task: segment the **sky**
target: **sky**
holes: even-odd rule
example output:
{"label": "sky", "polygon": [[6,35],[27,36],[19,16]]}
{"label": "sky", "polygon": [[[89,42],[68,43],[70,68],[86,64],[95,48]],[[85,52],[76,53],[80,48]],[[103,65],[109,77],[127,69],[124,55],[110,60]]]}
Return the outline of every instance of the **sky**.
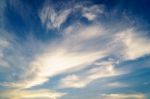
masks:
{"label": "sky", "polygon": [[150,0],[0,0],[0,99],[150,99],[150,12],[149,14],[150,6]]}

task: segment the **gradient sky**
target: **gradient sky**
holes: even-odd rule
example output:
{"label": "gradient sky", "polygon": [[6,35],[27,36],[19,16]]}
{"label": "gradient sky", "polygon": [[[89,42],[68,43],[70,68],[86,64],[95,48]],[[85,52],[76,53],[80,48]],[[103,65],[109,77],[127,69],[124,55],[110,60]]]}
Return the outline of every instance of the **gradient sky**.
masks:
{"label": "gradient sky", "polygon": [[0,99],[150,99],[150,0],[0,0]]}

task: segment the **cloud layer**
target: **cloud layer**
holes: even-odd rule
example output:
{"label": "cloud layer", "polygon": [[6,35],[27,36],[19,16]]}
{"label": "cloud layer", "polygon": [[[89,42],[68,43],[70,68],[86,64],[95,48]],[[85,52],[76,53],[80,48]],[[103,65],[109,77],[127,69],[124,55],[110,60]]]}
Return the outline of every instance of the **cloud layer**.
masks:
{"label": "cloud layer", "polygon": [[[133,86],[119,81],[114,81],[112,82],[108,80],[114,80],[118,77],[122,77],[134,72],[136,67],[130,68],[123,67],[122,64],[132,61],[136,61],[139,59],[150,55],[150,42],[149,38],[144,31],[138,31],[138,27],[126,22],[129,17],[122,14],[121,22],[114,21],[113,23],[107,23],[108,13],[105,5],[99,4],[94,4],[90,2],[82,2],[80,3],[72,1],[72,5],[70,6],[66,2],[67,7],[58,8],[51,2],[46,1],[42,5],[37,11],[37,20],[39,19],[41,30],[39,34],[31,32],[38,32],[33,30],[26,34],[26,37],[22,37],[23,33],[19,38],[18,34],[6,29],[2,26],[0,29],[1,34],[0,41],[0,74],[5,75],[0,82],[0,86],[6,90],[0,92],[0,97],[9,99],[13,98],[18,99],[39,99],[43,98],[46,99],[52,98],[51,99],[63,98],[64,94],[69,97],[69,93],[71,93],[67,89],[81,90],[90,87],[92,83],[103,80],[107,82],[104,86],[108,90],[112,88],[127,88]],[[128,99],[132,98],[137,99],[146,99],[146,95],[142,94],[132,93],[134,94],[116,93],[108,94],[107,93],[102,95],[102,99]],[[45,88],[44,85],[51,86],[51,78],[54,82],[55,86],[52,90],[57,90],[55,91],[51,91],[51,87]],[[21,17],[20,19],[26,19],[26,16],[22,17],[22,12],[15,12],[15,15]],[[8,24],[4,18],[2,21],[0,19],[0,24]],[[113,24],[121,24],[122,21],[125,24],[117,27]],[[47,38],[52,36],[48,41],[43,40],[46,35]],[[14,2],[18,2],[14,0],[8,5],[6,7],[11,5],[13,1]],[[55,37],[53,37],[54,32],[58,35]],[[4,13],[2,12],[0,16],[3,17]],[[59,92],[59,90],[63,90],[65,92]],[[0,11],[5,8],[0,8]],[[114,12],[112,16],[116,15]],[[145,67],[138,67],[142,69]],[[102,21],[104,19],[106,23]],[[53,79],[56,77],[55,81]],[[17,3],[21,4],[21,2]],[[44,86],[43,88],[40,87]]]}

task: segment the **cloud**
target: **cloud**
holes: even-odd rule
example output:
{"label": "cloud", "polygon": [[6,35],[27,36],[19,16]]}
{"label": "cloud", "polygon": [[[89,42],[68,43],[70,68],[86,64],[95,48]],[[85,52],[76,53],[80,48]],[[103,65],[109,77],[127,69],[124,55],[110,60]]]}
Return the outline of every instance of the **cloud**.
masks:
{"label": "cloud", "polygon": [[140,34],[138,32],[136,33],[137,32],[133,30],[135,29],[130,28],[132,29],[128,29],[119,33],[116,38],[117,38],[117,41],[119,38],[120,43],[121,41],[123,45],[124,43],[123,55],[126,59],[133,60],[140,57],[150,54],[150,46],[148,38],[144,37]]}
{"label": "cloud", "polygon": [[8,90],[2,91],[0,92],[0,96],[1,98],[10,99],[42,99],[40,98],[49,99],[57,99],[67,94],[63,93],[61,93],[45,89],[41,89],[39,90]]}
{"label": "cloud", "polygon": [[[112,56],[116,57],[120,56],[117,58],[117,63],[113,64],[115,63],[110,63],[110,61],[104,61],[106,62],[100,61],[98,64],[103,66],[87,71],[85,75],[87,76],[83,76],[83,77],[87,79],[83,80],[82,79],[82,76],[79,75],[80,76],[75,75],[76,77],[69,76],[60,81],[61,82],[60,86],[63,87],[69,87],[76,88],[83,87],[87,85],[93,81],[97,79],[107,77],[111,77],[117,75],[124,74],[124,72],[123,71],[119,71],[114,68],[116,64],[120,61],[126,61],[126,59],[134,59],[138,57],[141,57],[149,53],[149,50],[147,50],[148,42],[150,42],[143,37],[141,36],[133,36],[138,34],[133,30],[129,29],[114,33],[110,36],[110,33],[104,29],[102,25],[96,24],[98,25],[92,24],[87,26],[80,23],[74,23],[74,24],[65,29],[63,32],[64,33],[62,39],[60,39],[60,41],[53,42],[53,44],[50,43],[43,47],[41,47],[41,43],[38,48],[42,48],[46,49],[41,53],[37,55],[29,63],[24,65],[23,75],[18,76],[19,80],[12,82],[5,82],[0,85],[16,88],[31,88],[31,87],[43,84],[46,82],[48,82],[50,78],[60,74],[65,73],[71,72],[66,70],[70,70],[79,70],[79,69],[71,69],[74,68],[84,68],[89,65],[95,64],[95,61],[100,60],[103,58]],[[141,44],[143,48],[138,47],[140,46]],[[81,82],[77,84],[76,83],[76,82]],[[73,84],[68,84],[68,83],[72,83]],[[30,47],[33,49],[35,48]],[[35,42],[32,43],[35,44]],[[96,43],[99,42],[99,44]],[[135,41],[137,42],[132,42]],[[20,57],[22,56],[21,54]],[[72,80],[67,80],[70,79]]]}
{"label": "cloud", "polygon": [[143,94],[103,94],[101,98],[104,99],[146,99],[145,95]]}
{"label": "cloud", "polygon": [[92,21],[96,19],[96,18],[102,14],[103,14],[103,11],[104,9],[102,5],[101,6],[99,5],[100,6],[94,5],[93,6],[87,7],[85,7],[81,6],[82,10],[82,14],[84,14],[82,16],[86,18],[90,21]]}
{"label": "cloud", "polygon": [[[106,62],[101,61],[98,63],[94,63],[101,66],[98,68],[93,69],[88,71],[88,74],[87,74],[82,77],[82,75],[79,76],[75,75],[70,75],[64,78],[60,81],[60,87],[65,88],[80,88],[84,87],[90,83],[94,80],[106,77],[111,77],[117,75],[125,74],[129,72],[129,71],[132,72],[132,70],[127,70],[126,72],[122,71],[116,70],[114,68],[117,63],[118,65],[120,60],[121,61],[132,60],[143,56],[149,54],[149,41],[145,38],[143,36],[139,36],[139,33],[132,29],[128,29],[120,32],[116,32],[114,35],[115,38],[111,40],[110,38],[109,40],[108,45],[111,44],[109,47],[113,49],[109,50],[107,50],[106,54],[105,52],[105,56],[111,56],[112,52],[115,57],[119,57],[119,59],[117,59],[115,64],[109,61],[104,61]],[[127,86],[120,83],[112,83],[114,84],[110,84],[110,85],[118,87],[121,86]],[[100,38],[105,36],[103,35],[107,35],[108,37],[107,33],[103,32],[104,33],[100,33],[100,35],[99,39],[102,39]],[[81,39],[82,40],[85,42],[86,36]],[[99,36],[97,33],[94,37],[95,38]],[[87,33],[91,31],[90,30],[87,30],[86,34]],[[102,50],[106,50],[107,48],[107,47],[104,49],[100,49]],[[81,35],[82,33],[83,32],[79,32],[80,34]],[[90,36],[91,39],[94,36]],[[71,31],[71,28],[69,27],[70,30],[68,31]],[[95,30],[97,29],[93,29],[93,31]],[[81,43],[82,45],[82,41],[80,41]],[[102,31],[104,31],[103,28]],[[80,37],[80,36],[78,37],[79,39]],[[112,48],[115,47],[115,49]],[[120,49],[120,51],[117,50]],[[90,29],[89,27],[87,28]],[[84,29],[85,30],[86,32],[86,29]],[[107,43],[105,43],[106,44],[107,46]]]}
{"label": "cloud", "polygon": [[[77,4],[74,2],[71,7],[67,4],[66,3],[66,7],[62,7],[64,8],[57,10],[59,9],[57,9],[52,5],[48,3],[44,4],[42,9],[39,13],[39,16],[41,21],[44,27],[45,25],[47,29],[47,30],[54,29],[59,29],[63,23],[65,23],[71,13],[72,14],[75,16],[78,16],[79,13],[81,13],[80,18],[81,16],[86,18],[90,21],[95,21],[95,20],[99,15],[103,14],[103,11],[104,9],[102,5],[101,6],[95,5],[88,5],[88,6],[81,3],[82,4]],[[76,18],[75,18],[74,21],[80,20]]]}
{"label": "cloud", "polygon": [[42,23],[45,25],[48,30],[51,29],[56,28],[60,28],[60,27],[66,20],[68,16],[71,12],[71,10],[69,9],[67,9],[63,10],[65,9],[58,11],[57,11],[53,8],[51,6],[47,6],[45,4],[39,15],[40,18]]}
{"label": "cloud", "polygon": [[[5,86],[5,88],[13,88],[18,90],[2,92],[3,95],[10,94],[10,97],[21,98],[56,98],[63,95],[62,93],[52,92],[48,90],[35,90],[27,91],[27,88],[31,88],[35,86],[41,85],[47,82],[53,77],[57,75],[66,74],[65,77],[59,79],[58,88],[83,88],[91,83],[96,80],[106,78],[111,78],[125,74],[133,70],[122,71],[118,70],[115,66],[121,62],[124,62],[128,60],[133,60],[144,56],[150,54],[149,40],[144,36],[140,33],[136,31],[136,27],[121,27],[121,31],[117,30],[113,32],[112,28],[117,28],[114,26],[108,27],[101,23],[98,19],[100,15],[105,13],[103,7],[96,5],[86,6],[80,5],[79,7],[75,6],[58,10],[48,4],[49,5],[44,5],[42,9],[38,11],[42,25],[46,27],[47,30],[55,29],[59,29],[66,21],[70,14],[74,15],[77,9],[77,13],[81,12],[80,17],[72,20],[71,24],[64,26],[60,31],[60,37],[48,42],[41,42],[35,38],[30,35],[27,36],[27,40],[19,43],[17,38],[9,40],[9,36],[6,40],[5,37],[0,37],[0,65],[7,66],[10,68],[5,71],[8,73],[5,78],[10,79],[0,83],[1,86]],[[132,98],[143,99],[137,97],[142,97],[142,95],[122,94],[109,94],[102,96],[109,99],[111,97],[117,99],[120,95],[121,99]],[[118,82],[113,82],[115,83],[110,83],[106,86],[113,87],[121,87],[126,85]],[[85,24],[87,23],[82,22],[81,17],[87,18],[92,23]],[[14,33],[6,33],[10,36]],[[107,58],[112,58],[112,60],[107,60]],[[82,69],[82,73],[77,73],[81,71]]]}
{"label": "cloud", "polygon": [[[58,51],[58,52],[53,54],[51,53],[47,53],[43,56],[40,56],[37,60],[33,61],[33,63],[28,67],[30,67],[28,71],[22,76],[23,80],[22,80],[17,83],[18,82],[11,84],[10,82],[10,86],[17,87],[30,88],[30,87],[38,85],[48,81],[50,76],[51,77],[52,77],[58,74],[60,74],[74,67],[76,67],[76,68],[82,65],[85,66],[96,60],[102,54],[100,53],[87,53],[83,54],[79,53],[69,53]],[[89,59],[90,58],[92,59]]]}
{"label": "cloud", "polygon": [[[21,43],[16,40],[18,40],[16,36],[11,32],[7,32],[2,29],[1,28],[0,47],[0,68],[1,66],[0,74],[5,76],[1,82],[0,81],[0,86],[10,87],[14,87],[21,86],[21,84],[20,84],[16,86],[14,82],[15,82],[20,79],[21,74],[27,70],[30,63],[35,56],[34,55],[41,52],[40,50],[41,48],[39,47],[43,47],[46,44],[44,44],[39,41],[38,41],[30,36],[26,42],[21,42]],[[38,49],[35,48],[38,47],[40,48]]]}
{"label": "cloud", "polygon": [[[81,41],[81,40],[84,41],[85,44],[85,40],[88,40],[99,37],[105,34],[103,33],[105,32],[102,26],[99,24],[96,25],[94,24],[87,26],[85,26],[79,23],[75,23],[75,24],[68,27],[64,30],[65,34],[63,35],[67,37],[64,38],[68,39],[66,38],[68,37],[73,39],[77,39]],[[79,30],[76,30],[77,29]]]}
{"label": "cloud", "polygon": [[4,57],[4,53],[3,53],[5,49],[9,46],[9,41],[8,40],[4,38],[0,38],[0,64],[1,62],[0,66],[4,67],[8,67],[9,64],[3,59]]}
{"label": "cloud", "polygon": [[117,88],[128,87],[131,85],[120,82],[112,82],[105,85],[108,87]]}
{"label": "cloud", "polygon": [[[25,65],[24,74],[19,76],[20,79],[16,81],[12,82],[5,82],[1,84],[1,85],[9,87],[18,88],[29,88],[35,86],[40,85],[50,80],[49,79],[49,78],[62,73],[70,71],[72,68],[83,68],[90,64],[91,64],[98,59],[100,59],[104,57],[107,52],[107,50],[99,50],[93,46],[92,48],[86,48],[86,46],[90,40],[94,41],[94,38],[101,37],[101,35],[103,35],[102,31],[103,31],[102,27],[93,25],[87,27],[83,25],[76,31],[70,32],[70,34],[64,34],[64,36],[61,41],[61,43],[56,41],[52,44],[47,44],[47,46],[44,46],[45,51],[36,56],[26,67]],[[40,48],[43,48],[40,43],[39,49]],[[34,45],[35,42],[31,43]],[[33,49],[35,49],[31,47],[33,46],[30,47]],[[76,69],[71,70],[73,71]]]}
{"label": "cloud", "polygon": [[97,67],[94,67],[82,73],[83,74],[78,76],[76,75],[69,75],[64,78],[61,79],[59,86],[61,88],[82,88],[86,86],[93,81],[97,79],[100,79],[109,77],[113,77],[122,74],[117,70],[116,70],[112,64],[112,62],[106,62],[106,63],[101,65]]}
{"label": "cloud", "polygon": [[86,86],[89,82],[89,80],[85,79],[86,80],[81,80],[81,78],[76,75],[70,75],[66,77],[61,80],[59,87],[64,88],[81,88]]}
{"label": "cloud", "polygon": [[[116,64],[118,64],[118,61],[124,61],[137,58],[137,57],[141,57],[144,55],[148,54],[149,50],[145,49],[149,47],[147,47],[148,42],[145,38],[141,36],[141,37],[129,36],[135,34],[136,36],[136,32],[128,30],[120,31],[122,32],[117,32],[111,35],[100,25],[97,26],[94,24],[86,26],[87,25],[79,24],[76,23],[72,26],[70,26],[64,30],[63,38],[59,41],[57,41],[52,44],[49,44],[44,48],[47,49],[38,55],[29,63],[24,72],[24,75],[20,75],[19,80],[14,82],[7,82],[2,84],[2,85],[7,86],[21,88],[31,88],[31,87],[43,84],[46,82],[48,82],[50,78],[63,73],[71,72],[70,70],[72,69],[72,72],[75,70],[80,70],[78,69],[73,69],[71,68],[84,68],[89,65],[94,64],[95,64],[95,61],[100,60],[103,58],[112,56],[117,57],[119,56],[119,58],[116,58],[117,63],[111,63],[110,61],[104,61],[106,62],[101,61],[97,64],[102,64],[103,66],[88,71],[83,78],[87,78],[84,80],[82,80],[82,76],[78,78],[78,76],[74,77],[70,76],[67,77],[62,80],[60,85],[61,87],[72,87],[76,88],[83,87],[87,85],[93,81],[97,79],[107,77],[111,77],[117,75],[124,74],[124,71],[118,71],[114,68]],[[130,39],[133,40],[137,41],[139,43],[133,42],[131,42]],[[146,48],[139,48],[139,44]],[[103,45],[104,42],[99,42],[103,40],[105,39],[105,45]],[[129,38],[130,43],[127,43]],[[76,82],[81,82],[77,85]],[[73,79],[71,80],[65,80],[67,79]],[[130,57],[132,56],[134,52],[134,56]],[[68,85],[68,83],[73,83]],[[127,36],[122,36],[122,35],[126,35]],[[100,43],[98,45],[97,42],[98,42]],[[135,50],[137,51],[133,51],[133,49]]]}

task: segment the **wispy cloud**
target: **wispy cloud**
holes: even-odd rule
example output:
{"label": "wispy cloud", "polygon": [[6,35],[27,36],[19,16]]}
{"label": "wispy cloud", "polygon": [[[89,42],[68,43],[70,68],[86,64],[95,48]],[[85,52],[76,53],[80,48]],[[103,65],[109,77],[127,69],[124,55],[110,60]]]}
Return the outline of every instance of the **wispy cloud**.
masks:
{"label": "wispy cloud", "polygon": [[[8,98],[13,97],[18,99],[21,98],[25,99],[40,98],[50,98],[54,99],[65,95],[64,93],[54,92],[47,89],[33,90],[31,89],[35,86],[41,85],[47,82],[53,77],[59,75],[66,74],[59,78],[58,83],[58,89],[69,88],[84,88],[88,85],[96,80],[105,78],[105,79],[123,75],[133,71],[131,70],[133,69],[124,71],[120,70],[117,66],[121,63],[129,60],[133,60],[150,54],[150,45],[149,40],[144,34],[140,33],[136,30],[137,27],[133,26],[129,27],[124,25],[120,25],[121,29],[119,29],[112,25],[110,27],[102,23],[99,19],[101,15],[105,14],[105,7],[102,5],[97,5],[93,4],[88,6],[81,3],[80,5],[74,3],[73,6],[60,9],[59,10],[49,4],[44,3],[42,9],[38,10],[39,17],[42,25],[48,30],[53,30],[57,29],[59,33],[59,37],[50,41],[44,42],[38,39],[33,35],[28,35],[26,40],[18,43],[18,37],[10,31],[7,34],[5,30],[0,34],[4,34],[0,38],[0,68],[7,67],[2,73],[7,71],[5,81],[0,82],[0,86],[7,88],[14,88],[15,90],[4,91],[0,93],[4,98]],[[102,96],[105,99],[126,99],[130,98],[143,99],[146,97],[142,94],[106,94]],[[111,83],[107,83],[104,87],[112,87],[116,88],[129,86],[124,83],[114,81]],[[68,19],[70,15],[74,15],[78,13],[80,17],[75,18],[67,25],[63,25]],[[83,17],[88,20],[82,20]],[[0,31],[4,29],[1,26]],[[117,29],[114,31],[113,29]],[[9,96],[6,95],[9,94]]]}
{"label": "wispy cloud", "polygon": [[[55,52],[54,56],[51,52],[50,54],[46,53],[46,56],[41,56],[31,64],[29,69],[28,72],[24,73],[26,74],[21,76],[24,78],[23,81],[17,83],[11,84],[9,85],[13,85],[13,87],[17,86],[26,88],[30,88],[30,87],[38,85],[48,81],[50,76],[51,77],[52,77],[56,75],[64,72],[71,68],[76,67],[76,68],[83,65],[84,66],[88,65],[89,64],[93,61],[94,61],[98,58],[101,53],[92,53],[86,54],[88,53],[82,54],[74,54],[76,53],[69,54],[59,51],[57,55],[56,54]],[[91,58],[91,60],[88,59]]]}
{"label": "wispy cloud", "polygon": [[102,6],[100,6],[95,5],[90,7],[84,6],[86,7],[81,6],[82,10],[82,14],[84,14],[82,16],[86,18],[90,21],[94,20],[99,16],[102,14],[103,14],[104,10],[103,6],[104,7],[105,6],[100,5]]}
{"label": "wispy cloud", "polygon": [[57,11],[53,8],[51,7],[53,6],[45,5],[44,6],[39,15],[40,18],[42,23],[43,23],[44,27],[45,25],[48,30],[51,29],[56,28],[60,28],[60,27],[66,20],[68,16],[71,12],[71,9],[67,9],[63,10],[65,9],[58,11]]}
{"label": "wispy cloud", "polygon": [[118,76],[116,75],[121,75],[121,73],[123,74],[123,73],[117,70],[114,67],[112,62],[106,62],[106,63],[95,67],[93,66],[94,67],[84,72],[78,76],[79,75],[69,75],[64,78],[60,81],[60,88],[82,88],[86,86],[93,81],[97,79],[105,78],[109,77]]}
{"label": "wispy cloud", "polygon": [[147,98],[143,95],[145,94],[104,94],[104,96],[103,94],[101,98],[104,99],[145,99]]}
{"label": "wispy cloud", "polygon": [[105,85],[108,87],[117,88],[128,87],[131,85],[127,84],[126,84],[122,82],[112,82]]}
{"label": "wispy cloud", "polygon": [[133,60],[137,58],[141,57],[145,55],[150,54],[150,45],[149,43],[150,41],[144,37],[139,33],[136,31],[133,30],[135,29],[129,29],[125,31],[120,32],[122,33],[117,34],[117,39],[121,39],[119,40],[123,43],[121,44],[124,44],[124,49],[123,53],[124,52],[123,54],[125,58],[131,60],[129,59]]}
{"label": "wispy cloud", "polygon": [[0,38],[0,64],[1,62],[0,68],[2,66],[3,67],[7,67],[8,65],[9,64],[5,61],[4,61],[3,57],[4,59],[4,53],[3,52],[5,49],[6,48],[9,46],[9,41],[6,40],[8,39]]}
{"label": "wispy cloud", "polygon": [[[85,86],[94,80],[97,79],[105,77],[110,77],[116,75],[122,74],[125,72],[121,71],[116,71],[114,68],[118,61],[124,61],[137,58],[145,55],[149,53],[149,50],[146,49],[147,48],[148,40],[145,40],[142,36],[137,38],[137,37],[131,35],[135,35],[136,32],[130,29],[125,30],[120,32],[117,32],[111,35],[111,37],[109,36],[110,34],[106,32],[102,25],[97,25],[99,26],[91,25],[87,26],[80,24],[74,24],[72,28],[71,26],[64,30],[64,37],[59,41],[61,42],[54,42],[55,47],[51,44],[47,45],[46,50],[38,56],[32,61],[29,64],[23,75],[20,76],[21,79],[19,81],[15,82],[8,83],[4,83],[5,86],[9,86],[23,88],[30,88],[34,86],[40,85],[46,82],[48,82],[51,77],[58,75],[62,73],[66,72],[72,68],[78,68],[85,67],[92,64],[96,61],[106,57],[112,57],[110,56],[118,57],[117,62],[116,64],[108,62],[110,61],[105,61],[105,62],[107,66],[102,66],[99,68],[95,68],[97,69],[86,71],[87,75],[82,78],[86,78],[85,80],[75,75],[64,78],[61,82],[60,86],[69,87],[83,87]],[[105,45],[101,44],[105,42],[100,42],[98,45],[97,42],[102,40],[104,39],[106,40]],[[145,49],[139,47],[142,44]],[[134,42],[131,41],[135,39],[138,43]],[[101,60],[98,64],[103,64]],[[125,38],[121,35],[126,35],[126,37]],[[82,82],[78,84],[75,83],[78,82]],[[134,48],[137,51],[133,51]],[[68,84],[68,83],[72,83],[73,84]],[[120,49],[119,51],[117,50]]]}
{"label": "wispy cloud", "polygon": [[45,3],[42,9],[39,13],[39,16],[44,27],[45,25],[48,30],[53,29],[59,29],[62,24],[65,23],[68,18],[70,14],[79,13],[81,13],[81,16],[84,17],[90,21],[95,21],[95,20],[99,15],[103,14],[104,6],[92,5],[87,6],[82,4],[82,3],[77,5],[76,3],[72,5],[73,6],[69,8],[65,7],[64,9],[57,10],[53,7],[54,6],[46,3]]}
{"label": "wispy cloud", "polygon": [[40,98],[49,99],[57,99],[65,95],[65,93],[61,93],[45,89],[41,89],[39,90],[12,90],[0,91],[0,97],[4,99],[42,99]]}
{"label": "wispy cloud", "polygon": [[[73,32],[69,34],[65,34],[64,32],[64,37],[61,41],[61,44],[60,42],[56,42],[53,44],[48,44],[47,47],[45,47],[47,50],[40,54],[27,66],[26,67],[26,71],[25,69],[24,75],[20,75],[20,80],[16,82],[4,83],[2,84],[5,86],[15,87],[20,88],[28,88],[42,84],[48,81],[50,79],[49,78],[67,71],[69,69],[74,68],[85,67],[90,64],[91,64],[98,59],[102,58],[104,57],[107,50],[99,50],[94,48],[96,47],[86,49],[86,43],[87,45],[89,41],[87,40],[91,40],[94,41],[94,38],[100,37],[102,34],[102,29],[97,26],[93,25],[95,26],[91,26],[87,27],[83,26],[80,28],[79,27],[77,32],[73,31]],[[60,44],[59,45],[59,46],[56,45]],[[52,46],[55,45],[55,47]]]}

